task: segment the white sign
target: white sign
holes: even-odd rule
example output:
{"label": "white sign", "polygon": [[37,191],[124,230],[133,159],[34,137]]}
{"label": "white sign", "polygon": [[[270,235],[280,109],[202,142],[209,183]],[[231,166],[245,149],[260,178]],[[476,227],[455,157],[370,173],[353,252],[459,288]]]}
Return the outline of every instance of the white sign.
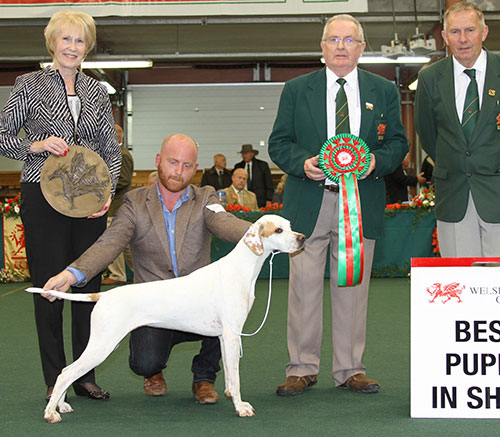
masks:
{"label": "white sign", "polygon": [[367,0],[207,0],[68,0],[0,0],[0,17],[5,18],[19,18],[50,17],[54,12],[65,8],[78,9],[86,12],[95,17],[106,16],[179,16],[244,15],[248,16],[261,15],[319,14],[332,15],[342,13],[367,12]]}
{"label": "white sign", "polygon": [[[412,260],[411,279],[411,418],[500,418],[500,258],[463,258],[447,259],[417,258]],[[485,263],[485,266],[472,267],[473,262]]]}

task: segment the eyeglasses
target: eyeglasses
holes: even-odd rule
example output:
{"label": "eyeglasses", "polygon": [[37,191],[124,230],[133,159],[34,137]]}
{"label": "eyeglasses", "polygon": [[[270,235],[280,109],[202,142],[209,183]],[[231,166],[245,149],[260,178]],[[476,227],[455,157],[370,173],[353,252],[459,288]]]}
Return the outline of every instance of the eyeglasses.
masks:
{"label": "eyeglasses", "polygon": [[338,46],[341,41],[342,41],[343,45],[347,47],[351,47],[356,43],[361,43],[362,41],[361,40],[357,40],[350,37],[346,37],[342,38],[338,37],[330,37],[322,40],[331,46]]}

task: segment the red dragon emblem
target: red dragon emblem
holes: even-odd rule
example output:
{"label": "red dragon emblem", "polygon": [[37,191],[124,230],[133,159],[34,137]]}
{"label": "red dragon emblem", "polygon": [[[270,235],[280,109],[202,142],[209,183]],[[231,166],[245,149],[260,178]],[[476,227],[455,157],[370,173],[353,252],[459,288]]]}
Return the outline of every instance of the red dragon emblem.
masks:
{"label": "red dragon emblem", "polygon": [[460,287],[459,283],[454,282],[443,286],[442,287],[441,283],[436,283],[431,286],[426,288],[426,291],[433,297],[428,301],[433,304],[437,298],[442,298],[442,302],[443,304],[449,301],[453,298],[457,299],[458,303],[462,302],[459,295],[462,293],[465,288],[465,286]]}

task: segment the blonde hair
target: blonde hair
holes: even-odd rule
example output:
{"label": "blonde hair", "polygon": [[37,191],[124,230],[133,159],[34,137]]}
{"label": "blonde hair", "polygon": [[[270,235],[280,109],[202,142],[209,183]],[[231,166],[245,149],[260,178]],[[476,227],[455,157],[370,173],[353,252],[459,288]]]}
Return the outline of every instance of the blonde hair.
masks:
{"label": "blonde hair", "polygon": [[475,5],[473,3],[465,1],[460,2],[456,3],[446,10],[444,17],[444,30],[446,33],[447,27],[447,23],[450,13],[453,13],[465,11],[473,11],[477,14],[482,30],[485,26],[485,21],[483,12]]}
{"label": "blonde hair", "polygon": [[55,40],[58,34],[65,25],[75,26],[77,28],[82,32],[86,47],[86,56],[93,49],[96,41],[96,28],[94,20],[90,15],[84,12],[68,10],[67,9],[56,12],[51,18],[44,31],[45,40],[47,49],[50,55],[54,57],[54,52],[53,48]]}
{"label": "blonde hair", "polygon": [[365,41],[364,36],[364,32],[362,27],[359,21],[357,20],[352,16],[348,14],[341,14],[333,16],[332,17],[328,19],[324,26],[323,30],[322,39],[324,39],[327,33],[329,24],[333,22],[338,20],[349,21],[355,24],[357,28],[359,35],[361,41],[364,42]]}

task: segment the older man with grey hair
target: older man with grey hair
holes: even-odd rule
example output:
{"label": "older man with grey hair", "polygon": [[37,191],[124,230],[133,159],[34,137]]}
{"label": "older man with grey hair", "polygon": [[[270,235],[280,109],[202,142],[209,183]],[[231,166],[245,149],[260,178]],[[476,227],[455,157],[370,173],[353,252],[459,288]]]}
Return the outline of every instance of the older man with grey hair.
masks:
{"label": "older man with grey hair", "polygon": [[[362,393],[375,393],[379,391],[379,384],[365,375],[366,371],[362,361],[366,338],[366,319],[371,268],[376,239],[382,235],[385,203],[385,189],[383,177],[393,171],[400,163],[409,149],[401,120],[398,92],[394,84],[381,77],[356,68],[365,46],[361,24],[350,15],[337,15],[328,20],[324,28],[321,45],[326,68],[294,79],[286,83],[282,93],[275,123],[269,141],[269,153],[273,161],[288,175],[283,204],[285,217],[290,219],[294,230],[304,233],[307,238],[304,250],[298,254],[290,257],[290,273],[287,340],[290,360],[286,367],[286,380],[276,388],[280,396],[297,395],[317,382],[320,364],[325,264],[330,246],[330,290],[332,302],[332,332],[334,352],[332,371],[335,384],[339,387]],[[340,133],[351,133],[362,138],[371,150],[371,162],[364,178],[358,182],[362,215],[364,243],[364,273],[360,284],[352,286],[339,286],[337,277],[339,229],[339,186],[325,180],[325,174],[319,166],[319,151],[326,140]]]}

